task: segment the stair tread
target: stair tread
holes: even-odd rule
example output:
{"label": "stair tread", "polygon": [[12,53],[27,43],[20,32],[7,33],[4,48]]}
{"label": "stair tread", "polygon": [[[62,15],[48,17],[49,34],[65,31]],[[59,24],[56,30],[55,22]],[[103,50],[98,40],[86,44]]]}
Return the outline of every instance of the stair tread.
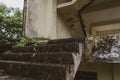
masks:
{"label": "stair tread", "polygon": [[15,64],[22,64],[35,65],[45,66],[58,67],[62,67],[71,66],[73,65],[62,64],[58,64],[46,63],[40,63],[30,62],[26,62],[16,61],[12,61],[0,60],[0,63],[6,63],[10,64],[8,63]]}
{"label": "stair tread", "polygon": [[46,52],[42,53],[6,53],[2,54],[0,59],[3,60],[19,61],[32,62],[40,62],[44,63],[42,62],[47,63],[53,63],[58,64],[56,63],[63,64],[74,64],[73,55],[73,54],[77,54],[79,53],[75,53],[69,52],[71,53],[67,52],[57,52],[59,53],[55,52],[53,52],[47,53],[49,52]]}
{"label": "stair tread", "polygon": [[[78,44],[80,42],[69,42],[71,43],[66,43],[54,44],[48,44],[50,45],[46,44],[42,45],[38,45],[37,47],[42,47],[49,46],[63,46],[73,44]],[[37,46],[15,46],[12,48],[16,48],[25,47],[35,47]]]}
{"label": "stair tread", "polygon": [[13,47],[12,51],[15,52],[32,52],[30,53],[35,52],[78,52],[79,50],[79,44],[81,43],[75,42],[74,43],[70,43],[60,44],[55,44],[45,45],[35,46],[31,46],[17,47]]}
{"label": "stair tread", "polygon": [[0,75],[0,80],[35,80],[37,79],[29,78],[21,77],[8,75],[2,75],[1,77]]}
{"label": "stair tread", "polygon": [[66,43],[77,42],[81,43],[79,42],[84,42],[84,40],[85,42],[84,37],[80,37],[82,38],[71,38],[59,39],[50,40],[49,39],[48,44],[57,44]]}
{"label": "stair tread", "polygon": [[12,50],[10,53],[8,52],[9,53],[5,53],[3,54],[12,54],[17,55],[28,54],[52,54],[50,55],[55,54],[68,54],[77,53],[79,52],[31,52],[33,53],[25,52],[27,53],[22,52],[18,53],[13,53],[15,52],[12,53]]}
{"label": "stair tread", "polygon": [[70,69],[71,70],[70,74],[73,70],[71,69],[73,69],[73,65],[67,65],[61,64],[63,65],[59,64],[53,64],[37,63],[26,62],[12,61],[6,61],[0,60],[0,70],[1,68],[4,72],[5,73],[9,74],[10,75],[18,76],[27,77],[34,78],[40,80],[40,79],[45,80],[49,80],[47,79],[52,80],[66,80],[66,75],[67,77],[66,71],[67,73]]}

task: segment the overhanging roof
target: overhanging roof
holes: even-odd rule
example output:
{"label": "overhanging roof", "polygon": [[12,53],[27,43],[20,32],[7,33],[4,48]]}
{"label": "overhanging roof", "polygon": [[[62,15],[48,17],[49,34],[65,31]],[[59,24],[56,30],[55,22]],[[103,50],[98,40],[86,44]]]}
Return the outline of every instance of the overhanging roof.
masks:
{"label": "overhanging roof", "polygon": [[[114,32],[112,33],[116,32],[120,32],[120,25],[117,30],[114,26],[115,26],[115,25],[120,23],[120,14],[119,16],[120,12],[120,0],[96,0],[89,6],[88,7],[88,8],[81,13],[84,15],[83,18],[84,22],[88,23],[90,24],[85,24],[86,28],[91,28],[87,30],[96,30],[98,32],[102,33],[101,34],[107,31],[108,33],[111,32],[109,33]],[[105,26],[107,26],[107,30],[106,27],[102,27]],[[95,27],[99,27],[100,28],[95,28]],[[111,27],[110,25],[112,25],[112,29]],[[95,32],[95,31],[91,31],[91,32]],[[102,29],[104,30],[101,30]]]}

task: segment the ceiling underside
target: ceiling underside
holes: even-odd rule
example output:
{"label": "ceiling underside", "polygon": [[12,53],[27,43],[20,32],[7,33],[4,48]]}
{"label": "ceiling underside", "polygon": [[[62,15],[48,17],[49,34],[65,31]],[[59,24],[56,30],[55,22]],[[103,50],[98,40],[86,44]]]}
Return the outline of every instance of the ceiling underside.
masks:
{"label": "ceiling underside", "polygon": [[84,5],[88,4],[91,0],[71,0],[71,2],[65,3],[60,5],[59,4],[57,9],[58,11],[58,15],[60,15],[67,26],[67,27],[71,33],[73,37],[79,37],[83,35],[83,32],[81,28],[81,24],[79,18],[78,12]]}
{"label": "ceiling underside", "polygon": [[120,32],[120,0],[96,0],[89,6],[88,7],[85,11],[84,9],[84,12],[82,14],[83,17],[82,17],[84,21],[84,23],[86,27],[87,32],[90,34],[96,35],[99,34],[105,34],[112,33],[116,33]]}
{"label": "ceiling underside", "polygon": [[[81,23],[78,15],[82,15],[83,24],[85,25],[85,28],[88,35],[89,35],[93,34],[91,35],[104,34],[120,32],[120,23],[119,25],[120,21],[120,0],[58,0],[58,3],[62,3],[62,5],[59,4],[58,7],[58,13],[62,18],[70,31],[73,37],[79,37],[84,34],[83,33],[81,26]],[[84,9],[82,13],[78,13],[79,10],[84,6],[90,2],[93,1],[86,9]],[[67,4],[64,4],[65,3]]]}

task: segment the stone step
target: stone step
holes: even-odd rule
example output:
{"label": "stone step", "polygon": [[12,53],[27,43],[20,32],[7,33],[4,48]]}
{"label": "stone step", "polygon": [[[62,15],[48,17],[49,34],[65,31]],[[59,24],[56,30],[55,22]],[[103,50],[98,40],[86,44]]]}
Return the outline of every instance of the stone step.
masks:
{"label": "stone step", "polygon": [[0,60],[0,69],[4,70],[5,73],[10,75],[19,76],[25,77],[34,78],[38,80],[73,80],[73,74],[74,72],[73,67],[72,65],[68,65],[52,64],[36,63],[26,62],[12,61],[8,61]]}
{"label": "stone step", "polygon": [[3,60],[5,60],[10,61],[8,60],[13,61],[21,61],[25,62],[23,61],[28,62],[36,62],[47,63],[62,64],[74,64],[73,54],[80,54],[78,53],[63,52],[52,52],[48,53],[50,52],[46,53],[48,52],[44,53],[46,52],[42,53],[9,53],[5,52],[7,53],[2,54],[0,59]]}
{"label": "stone step", "polygon": [[0,80],[38,80],[36,79],[23,77],[14,76],[8,75],[2,75],[1,77],[0,75]]}
{"label": "stone step", "polygon": [[0,42],[0,54],[3,53],[8,50],[11,50],[12,46],[7,44],[1,44]]}
{"label": "stone step", "polygon": [[35,46],[31,46],[19,47],[13,47],[12,51],[15,53],[21,53],[22,52],[27,53],[40,52],[79,52],[79,47],[81,43],[75,42],[73,43],[64,43],[62,44],[63,43],[59,44],[43,45],[40,45],[36,47]]}
{"label": "stone step", "polygon": [[79,38],[70,38],[60,39],[50,40],[46,43],[49,44],[55,44],[68,43],[76,42],[83,43],[85,42],[85,38],[83,37]]}

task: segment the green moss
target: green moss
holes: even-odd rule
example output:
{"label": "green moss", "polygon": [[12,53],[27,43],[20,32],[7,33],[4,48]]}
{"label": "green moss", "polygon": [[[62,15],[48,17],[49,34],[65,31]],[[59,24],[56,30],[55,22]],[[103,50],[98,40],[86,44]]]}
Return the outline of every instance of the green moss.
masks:
{"label": "green moss", "polygon": [[[16,46],[25,46],[26,44],[33,43],[44,40],[51,40],[49,38],[41,37],[35,37],[33,38],[25,38],[16,43]],[[34,45],[36,45],[35,43]]]}
{"label": "green moss", "polygon": [[2,70],[0,70],[0,77],[2,75],[4,71]]}

